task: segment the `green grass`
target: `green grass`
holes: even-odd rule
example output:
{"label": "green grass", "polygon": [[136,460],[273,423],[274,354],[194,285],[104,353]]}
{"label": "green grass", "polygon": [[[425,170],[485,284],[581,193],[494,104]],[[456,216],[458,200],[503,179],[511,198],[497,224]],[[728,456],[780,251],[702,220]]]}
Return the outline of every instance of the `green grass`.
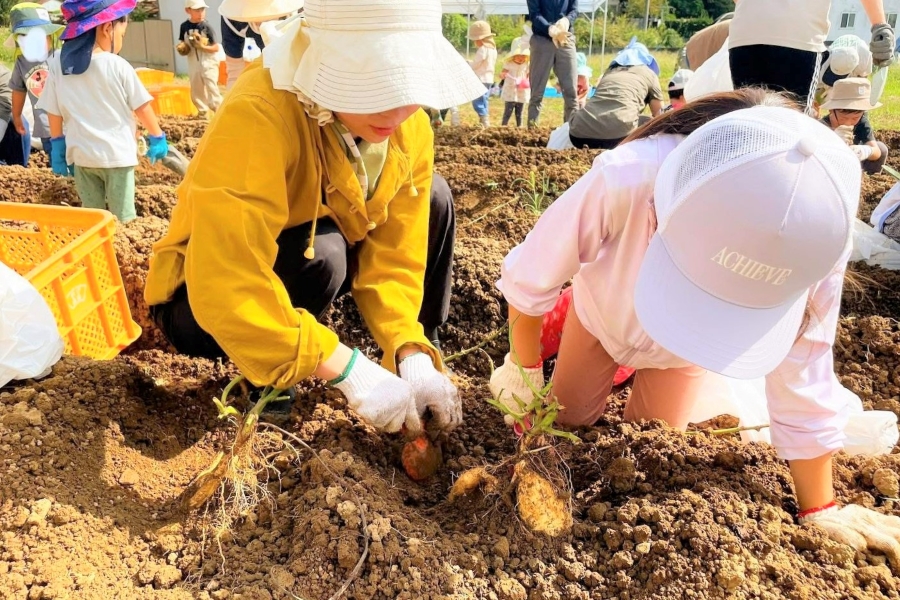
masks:
{"label": "green grass", "polygon": [[[891,130],[900,131],[900,63],[890,68],[887,84],[881,100],[883,106],[871,112],[870,119],[874,128],[878,130]],[[563,122],[563,100],[559,98],[548,98],[544,100],[540,123],[543,126],[555,128]],[[664,91],[668,81],[674,72],[677,61],[677,52],[669,51],[659,51],[653,53],[660,65],[660,81]],[[589,57],[588,64],[594,69],[594,82],[599,77],[614,55],[610,53],[604,56],[594,55]],[[504,104],[499,98],[492,97],[490,102],[491,125],[500,125]],[[467,125],[477,125],[479,120],[470,106],[462,106],[460,110],[463,123]],[[503,65],[498,65],[498,80],[499,70]]]}
{"label": "green grass", "polygon": [[0,63],[1,63],[11,69],[13,64],[14,49],[6,48],[3,44],[9,36],[10,32],[8,27],[0,27]]}

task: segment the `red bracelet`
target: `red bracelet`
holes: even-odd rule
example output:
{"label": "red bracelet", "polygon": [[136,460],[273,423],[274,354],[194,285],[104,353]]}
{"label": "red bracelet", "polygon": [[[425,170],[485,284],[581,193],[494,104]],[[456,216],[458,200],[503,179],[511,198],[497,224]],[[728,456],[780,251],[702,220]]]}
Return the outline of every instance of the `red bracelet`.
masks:
{"label": "red bracelet", "polygon": [[542,360],[535,364],[536,365],[528,366],[527,366],[523,368],[530,369],[543,368],[543,360]]}
{"label": "red bracelet", "polygon": [[799,512],[797,515],[798,520],[809,516],[813,514],[819,513],[837,506],[836,500],[835,502],[834,500],[822,506],[808,509]]}

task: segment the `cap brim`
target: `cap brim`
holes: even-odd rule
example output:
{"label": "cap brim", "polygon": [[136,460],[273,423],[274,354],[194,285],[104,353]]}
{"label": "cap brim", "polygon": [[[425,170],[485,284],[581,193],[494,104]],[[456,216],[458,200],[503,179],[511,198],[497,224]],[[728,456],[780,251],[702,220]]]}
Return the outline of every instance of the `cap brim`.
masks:
{"label": "cap brim", "polygon": [[651,339],[676,356],[715,373],[739,379],[752,379],[769,374],[786,358],[798,335],[806,308],[808,292],[804,292],[792,302],[772,308],[761,309],[739,306],[717,298],[699,288],[683,275],[671,258],[660,235],[654,235],[642,263],[634,293],[636,314],[642,326]]}
{"label": "cap brim", "polygon": [[[830,102],[826,102],[819,107],[826,110],[850,110],[857,111],[855,110],[868,111],[876,109],[882,106],[882,103],[878,102],[876,104],[872,105],[867,102],[863,103],[853,103],[836,106],[835,103]],[[843,104],[843,103],[837,100],[837,104]]]}
{"label": "cap brim", "polygon": [[484,95],[485,87],[462,57],[438,31],[362,32],[333,31],[319,30],[311,27],[304,30],[309,37],[309,46],[303,54],[294,78],[294,85],[315,103],[332,111],[360,114],[371,114],[404,106],[417,105],[443,109],[464,104]]}

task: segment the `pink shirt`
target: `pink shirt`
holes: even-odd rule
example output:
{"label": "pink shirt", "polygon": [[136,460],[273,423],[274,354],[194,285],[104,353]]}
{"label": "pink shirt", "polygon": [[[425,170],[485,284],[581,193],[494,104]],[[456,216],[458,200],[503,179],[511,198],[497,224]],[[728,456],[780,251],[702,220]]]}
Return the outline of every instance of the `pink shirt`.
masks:
{"label": "pink shirt", "polygon": [[[634,288],[643,258],[657,226],[653,198],[656,177],[663,160],[681,141],[683,136],[665,135],[632,142],[600,155],[587,173],[548,208],[525,240],[505,257],[498,286],[509,303],[525,315],[540,316],[551,310],[563,285],[572,278],[575,312],[583,325],[619,364],[639,369],[681,368],[690,364],[655,343],[642,328],[634,309]],[[784,361],[765,378],[773,444],[781,458],[791,460],[817,457],[843,447],[844,429],[849,413],[848,391],[841,385],[833,371],[832,347],[835,337],[848,248],[838,267],[826,278],[810,289],[810,321]]]}

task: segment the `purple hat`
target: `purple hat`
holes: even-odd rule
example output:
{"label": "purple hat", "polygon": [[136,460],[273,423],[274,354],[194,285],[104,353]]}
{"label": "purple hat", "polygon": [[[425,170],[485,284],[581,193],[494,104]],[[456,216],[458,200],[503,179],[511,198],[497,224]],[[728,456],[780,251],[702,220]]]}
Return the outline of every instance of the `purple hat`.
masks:
{"label": "purple hat", "polygon": [[131,13],[135,8],[137,0],[65,0],[61,6],[62,13],[67,25],[61,36],[61,40],[70,40],[105,23],[113,21]]}

